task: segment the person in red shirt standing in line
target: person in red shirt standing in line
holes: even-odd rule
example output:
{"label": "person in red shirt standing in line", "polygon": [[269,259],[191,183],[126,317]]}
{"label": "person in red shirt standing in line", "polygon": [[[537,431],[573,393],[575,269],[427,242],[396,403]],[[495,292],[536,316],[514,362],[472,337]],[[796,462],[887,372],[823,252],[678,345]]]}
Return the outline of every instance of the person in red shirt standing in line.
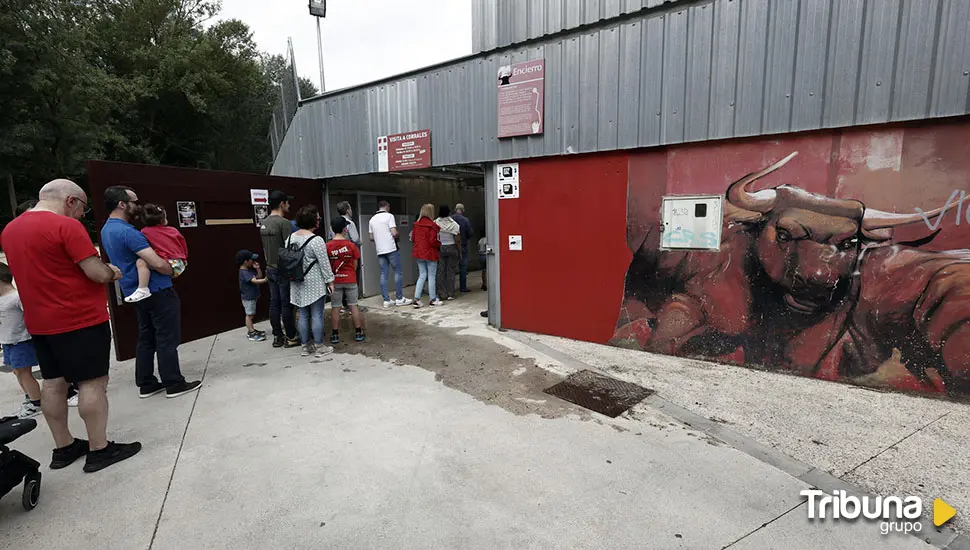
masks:
{"label": "person in red shirt standing in line", "polygon": [[[145,226],[142,232],[158,255],[172,266],[173,274],[171,278],[175,279],[183,273],[188,263],[187,259],[188,253],[186,241],[181,233],[176,229],[168,225],[167,214],[163,207],[153,204],[147,204],[142,208],[141,219]],[[150,282],[151,270],[146,261],[140,258],[135,262],[138,276],[138,288],[130,295],[125,298],[126,302],[133,303],[151,297],[151,293],[148,287]]]}
{"label": "person in red shirt standing in line", "polygon": [[[85,472],[94,472],[131,457],[141,450],[141,443],[118,444],[107,440],[108,401],[106,393],[110,360],[111,333],[104,285],[122,278],[118,267],[102,262],[84,226],[78,221],[89,209],[86,193],[72,181],[59,179],[50,182],[41,189],[37,206],[9,223],[0,236],[0,244],[8,257],[24,308],[24,322],[33,339],[44,382],[41,395],[42,410],[56,445],[52,453],[51,469],[65,468],[86,454]],[[71,381],[79,385],[79,413],[85,424],[89,441],[74,438],[68,426],[67,391]]]}
{"label": "person in red shirt standing in line", "polygon": [[362,318],[357,304],[358,296],[358,283],[356,275],[356,268],[360,258],[358,247],[348,237],[349,222],[342,216],[334,219],[330,224],[335,237],[327,243],[327,250],[333,272],[335,277],[331,302],[332,331],[330,342],[335,345],[340,343],[339,334],[340,310],[341,304],[345,303],[351,312],[355,327],[355,341],[362,342],[366,339],[362,327]]}

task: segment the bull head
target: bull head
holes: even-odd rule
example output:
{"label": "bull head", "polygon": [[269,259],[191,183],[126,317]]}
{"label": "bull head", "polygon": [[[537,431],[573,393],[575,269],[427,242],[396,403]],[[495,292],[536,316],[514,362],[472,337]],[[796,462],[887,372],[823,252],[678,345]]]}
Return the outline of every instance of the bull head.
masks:
{"label": "bull head", "polygon": [[798,154],[794,152],[783,159],[759,171],[746,175],[727,188],[725,209],[731,221],[760,224],[761,228],[754,249],[761,267],[771,280],[782,288],[784,299],[789,308],[800,313],[808,314],[832,308],[838,304],[849,289],[863,242],[884,242],[892,239],[892,228],[935,217],[945,209],[938,209],[925,214],[899,214],[870,209],[858,200],[833,198],[815,194],[787,185],[756,191],[749,189],[757,180],[779,169]]}

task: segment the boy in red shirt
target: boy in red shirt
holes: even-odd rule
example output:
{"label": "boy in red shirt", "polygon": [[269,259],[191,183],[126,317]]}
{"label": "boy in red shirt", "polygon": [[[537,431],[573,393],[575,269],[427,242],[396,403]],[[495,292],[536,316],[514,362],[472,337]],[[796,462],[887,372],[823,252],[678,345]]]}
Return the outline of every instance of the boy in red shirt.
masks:
{"label": "boy in red shirt", "polygon": [[[180,232],[167,224],[167,213],[163,207],[153,204],[147,204],[143,207],[142,220],[145,226],[141,231],[159,256],[169,262],[173,269],[173,280],[181,275],[187,266],[187,244]],[[146,262],[139,258],[136,263],[138,275],[138,288],[130,295],[125,298],[126,302],[132,303],[140,301],[150,297],[149,283],[151,270]]]}
{"label": "boy in red shirt", "polygon": [[349,224],[343,216],[335,218],[330,224],[335,237],[327,243],[327,250],[335,278],[331,300],[332,332],[330,340],[332,344],[340,344],[339,333],[340,309],[341,303],[346,299],[346,304],[351,312],[355,327],[355,341],[363,342],[365,338],[362,328],[361,314],[357,305],[358,289],[356,274],[356,269],[360,256],[358,248],[347,236],[347,229]]}

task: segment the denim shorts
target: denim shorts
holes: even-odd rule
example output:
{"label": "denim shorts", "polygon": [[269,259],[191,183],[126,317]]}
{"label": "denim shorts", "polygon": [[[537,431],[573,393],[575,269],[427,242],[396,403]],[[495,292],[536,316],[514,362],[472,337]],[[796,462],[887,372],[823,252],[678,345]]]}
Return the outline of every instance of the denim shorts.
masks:
{"label": "denim shorts", "polygon": [[14,344],[3,344],[2,346],[4,361],[5,364],[10,365],[13,369],[28,368],[39,365],[33,341],[27,339],[27,341]]}
{"label": "denim shorts", "polygon": [[257,299],[249,300],[243,299],[242,302],[244,309],[244,311],[247,316],[251,316],[256,314],[257,303]]}

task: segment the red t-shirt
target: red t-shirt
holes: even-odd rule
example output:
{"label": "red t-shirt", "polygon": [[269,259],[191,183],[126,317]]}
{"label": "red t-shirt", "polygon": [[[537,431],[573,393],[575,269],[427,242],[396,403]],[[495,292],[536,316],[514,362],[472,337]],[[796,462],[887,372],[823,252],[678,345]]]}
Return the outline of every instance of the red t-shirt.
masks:
{"label": "red t-shirt", "polygon": [[187,245],[184,238],[178,230],[170,226],[155,226],[145,227],[142,232],[148,240],[153,250],[162,258],[168,260],[188,260],[188,254]]}
{"label": "red t-shirt", "polygon": [[327,243],[327,249],[331,264],[335,277],[334,284],[356,284],[357,280],[354,263],[354,260],[360,259],[360,254],[358,249],[352,241],[345,239],[333,239]]}
{"label": "red t-shirt", "polygon": [[9,266],[15,279],[24,308],[25,323],[30,335],[55,335],[102,324],[109,320],[105,288],[89,279],[77,263],[98,254],[85,228],[78,220],[46,211],[28,211],[7,224],[0,237],[0,245],[6,254]]}

